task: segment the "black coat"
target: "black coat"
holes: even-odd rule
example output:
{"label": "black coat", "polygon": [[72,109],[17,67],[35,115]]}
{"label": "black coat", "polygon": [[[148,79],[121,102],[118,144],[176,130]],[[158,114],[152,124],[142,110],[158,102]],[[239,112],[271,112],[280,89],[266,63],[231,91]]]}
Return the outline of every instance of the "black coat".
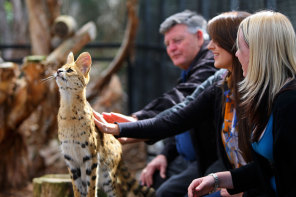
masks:
{"label": "black coat", "polygon": [[275,176],[277,191],[277,196],[283,197],[286,196],[296,196],[294,177],[296,177],[296,154],[295,150],[296,128],[296,118],[295,114],[296,110],[296,89],[289,89],[291,90],[284,91],[277,96],[274,102],[272,110],[274,119],[273,122],[273,152],[274,162],[270,166],[270,162],[265,158],[253,151],[253,155],[254,161],[247,165],[231,171],[234,186],[235,190],[228,190],[231,192],[236,192],[243,191],[249,188],[256,188],[264,192],[268,196],[276,196],[270,185],[270,177]]}
{"label": "black coat", "polygon": [[[218,125],[217,124],[221,118],[221,103],[222,99],[221,88],[214,85],[207,88],[193,101],[185,107],[177,112],[172,113],[169,115],[157,118],[152,118],[134,122],[126,123],[118,123],[120,129],[120,133],[119,137],[126,137],[150,139],[161,139],[176,135],[185,131],[191,129],[191,134],[196,153],[197,162],[200,175],[203,175],[208,166],[217,160],[216,147],[216,133]],[[171,152],[168,152],[168,157],[172,157]]]}
{"label": "black coat", "polygon": [[[203,82],[210,76],[214,74],[217,70],[214,66],[214,61],[212,52],[207,49],[208,41],[205,41],[199,52],[195,58],[192,64],[193,66],[189,72],[187,76],[186,81],[179,80],[175,87],[161,96],[155,99],[148,104],[141,110],[133,114],[140,120],[154,117],[161,112],[167,109],[184,100],[184,98],[192,93],[196,88],[199,85]],[[170,138],[172,139],[166,141],[165,146],[161,153],[165,155],[169,162],[178,156],[178,152],[176,146],[174,138]],[[195,147],[195,152],[199,154],[199,144],[195,144],[195,140],[192,141]],[[191,128],[191,137],[192,139],[196,138],[193,130]],[[154,143],[154,142],[159,140],[160,138],[148,142],[148,144]],[[169,136],[163,137],[165,138]]]}
{"label": "black coat", "polygon": [[188,74],[185,83],[180,79],[174,88],[165,93],[161,96],[153,100],[149,103],[141,110],[133,114],[140,120],[154,117],[161,112],[169,108],[182,101],[187,96],[191,94],[196,88],[199,85],[204,81],[210,76],[216,72],[216,68],[214,66],[214,61],[212,52],[207,49],[208,42],[206,40],[199,52],[195,58],[193,64],[193,66]]}

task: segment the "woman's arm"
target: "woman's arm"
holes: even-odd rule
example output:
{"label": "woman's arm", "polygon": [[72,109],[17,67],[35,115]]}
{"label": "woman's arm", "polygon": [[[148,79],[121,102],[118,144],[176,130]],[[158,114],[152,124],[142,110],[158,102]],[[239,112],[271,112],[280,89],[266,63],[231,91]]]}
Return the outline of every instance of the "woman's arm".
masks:
{"label": "woman's arm", "polygon": [[218,87],[213,85],[204,91],[192,102],[184,108],[177,112],[174,112],[170,115],[158,118],[154,118],[133,122],[112,124],[105,122],[100,114],[94,113],[95,117],[95,122],[102,132],[110,133],[116,135],[120,137],[127,137],[147,139],[157,139],[169,137],[185,131],[197,125],[200,121],[204,121],[207,117],[213,119],[213,111],[216,91]]}
{"label": "woman's arm", "polygon": [[195,197],[202,196],[216,190],[216,189],[221,188],[227,188],[232,189],[233,187],[231,173],[228,171],[223,172],[213,173],[207,176],[193,180],[191,184],[189,185],[188,190],[188,196],[191,197]]}
{"label": "woman's arm", "polygon": [[205,89],[218,82],[225,78],[226,74],[227,76],[228,70],[226,69],[221,69],[217,71],[216,72],[215,74],[211,76],[194,90],[194,91],[191,95],[187,96],[183,102],[179,103],[168,109],[158,114],[156,117],[160,117],[164,116],[169,115],[172,113],[176,112],[181,109],[185,107],[191,102],[197,98]]}

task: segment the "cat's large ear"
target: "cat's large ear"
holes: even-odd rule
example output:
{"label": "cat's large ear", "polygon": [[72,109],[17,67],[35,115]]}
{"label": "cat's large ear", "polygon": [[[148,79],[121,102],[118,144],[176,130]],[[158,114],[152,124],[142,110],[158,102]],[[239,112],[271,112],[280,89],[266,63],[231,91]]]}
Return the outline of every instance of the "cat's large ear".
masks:
{"label": "cat's large ear", "polygon": [[66,64],[70,64],[74,62],[74,56],[72,52],[70,52],[67,58],[67,60]]}
{"label": "cat's large ear", "polygon": [[88,76],[87,75],[89,72],[92,62],[90,54],[88,52],[84,52],[80,54],[75,63],[76,63],[76,65],[84,75],[84,76]]}

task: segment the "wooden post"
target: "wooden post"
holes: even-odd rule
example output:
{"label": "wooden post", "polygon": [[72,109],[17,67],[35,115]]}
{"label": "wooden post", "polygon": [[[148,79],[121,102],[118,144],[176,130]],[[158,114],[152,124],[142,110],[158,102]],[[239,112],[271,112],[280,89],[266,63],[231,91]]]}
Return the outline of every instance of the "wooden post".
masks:
{"label": "wooden post", "polygon": [[72,183],[69,175],[65,174],[49,174],[51,175],[46,175],[38,178],[34,178],[33,181],[33,197],[71,197],[75,194],[73,194]]}
{"label": "wooden post", "polygon": [[26,0],[26,4],[28,9],[29,19],[30,35],[32,47],[32,54],[35,55],[46,55],[50,53],[50,43],[51,39],[50,30],[50,25],[46,13],[47,13],[44,6],[44,2],[39,0]]}
{"label": "wooden post", "polygon": [[[33,197],[72,197],[74,196],[71,179],[69,174],[49,174],[38,178],[34,178],[33,181]],[[97,193],[98,193],[97,197],[107,197],[105,193],[98,189]]]}

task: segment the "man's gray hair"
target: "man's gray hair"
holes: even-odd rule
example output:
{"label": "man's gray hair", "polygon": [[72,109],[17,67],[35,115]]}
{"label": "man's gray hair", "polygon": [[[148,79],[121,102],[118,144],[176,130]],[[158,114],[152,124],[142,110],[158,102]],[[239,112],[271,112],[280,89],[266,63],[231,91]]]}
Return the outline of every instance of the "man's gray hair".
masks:
{"label": "man's gray hair", "polygon": [[200,15],[194,12],[189,10],[185,10],[185,11],[179,13],[173,14],[175,15],[170,16],[160,25],[159,32],[162,34],[166,33],[167,31],[177,24],[184,24],[188,27],[188,31],[193,34],[197,33],[198,30],[201,30],[203,32],[203,36],[205,40],[208,40],[209,39],[209,35],[208,35],[206,30],[207,28],[207,21]]}

